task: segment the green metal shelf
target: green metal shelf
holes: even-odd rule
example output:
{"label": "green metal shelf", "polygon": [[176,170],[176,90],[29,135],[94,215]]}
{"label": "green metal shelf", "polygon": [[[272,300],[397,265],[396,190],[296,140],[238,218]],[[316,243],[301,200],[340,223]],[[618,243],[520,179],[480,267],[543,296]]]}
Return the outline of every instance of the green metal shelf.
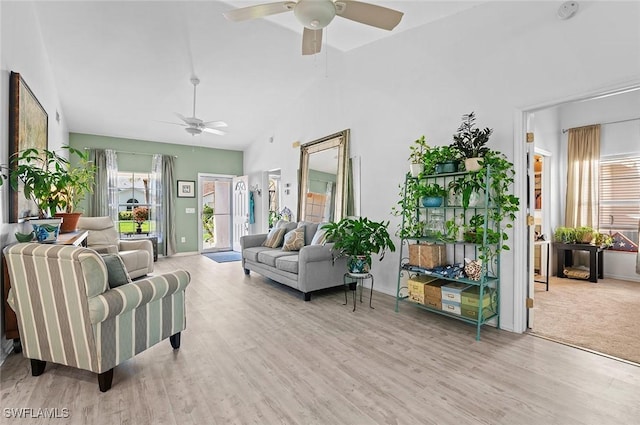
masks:
{"label": "green metal shelf", "polygon": [[[403,262],[407,257],[403,255],[403,250],[408,249],[409,241],[444,244],[453,247],[453,263],[459,262],[460,249],[464,258],[468,255],[472,258],[485,248],[502,246],[501,240],[497,243],[476,243],[460,241],[447,241],[434,237],[421,236],[415,237],[401,238],[400,248],[398,278],[396,297],[396,312],[399,311],[400,302],[413,305],[421,309],[465,322],[476,326],[476,340],[480,340],[481,326],[495,319],[499,328],[500,322],[500,257],[499,252],[493,262],[483,267],[483,276],[477,281],[466,278],[455,278],[441,276],[435,273],[429,273],[416,270],[409,270]],[[480,320],[471,318],[426,306],[409,300],[407,296],[401,295],[401,280],[404,273],[433,276],[447,281],[458,282],[478,287],[481,294],[488,290],[496,290],[496,311]],[[462,218],[467,219],[467,214],[484,214],[484,234],[486,235],[488,229],[500,229],[500,223],[493,222],[489,227],[490,215],[497,208],[489,205],[489,196],[485,195],[484,205],[465,208],[457,205],[445,205],[438,207],[424,207],[420,205],[415,206],[416,219],[424,223],[434,210],[441,210],[445,218],[451,218],[462,212]],[[467,175],[467,172],[455,172],[412,177],[407,174],[404,192],[406,197],[407,191],[407,184],[422,181],[437,180],[451,181],[457,177]],[[480,302],[476,314],[481,317],[483,310]],[[491,172],[487,169],[485,182],[490,182]],[[484,184],[484,193],[488,194],[490,189],[488,184]],[[405,216],[403,215],[402,229],[405,229]]]}

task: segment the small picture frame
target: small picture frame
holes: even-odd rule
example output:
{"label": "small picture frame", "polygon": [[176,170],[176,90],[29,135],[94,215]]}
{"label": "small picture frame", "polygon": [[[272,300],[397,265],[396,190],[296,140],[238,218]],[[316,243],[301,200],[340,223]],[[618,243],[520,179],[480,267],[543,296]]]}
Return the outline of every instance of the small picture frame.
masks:
{"label": "small picture frame", "polygon": [[177,180],[177,198],[195,198],[195,181]]}

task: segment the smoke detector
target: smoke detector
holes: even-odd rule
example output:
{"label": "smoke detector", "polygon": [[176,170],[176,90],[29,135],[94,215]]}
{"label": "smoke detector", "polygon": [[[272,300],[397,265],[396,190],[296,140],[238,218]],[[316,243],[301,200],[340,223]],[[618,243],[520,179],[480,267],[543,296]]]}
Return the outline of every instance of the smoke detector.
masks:
{"label": "smoke detector", "polygon": [[560,19],[565,20],[569,19],[574,16],[577,12],[579,8],[578,2],[574,1],[567,1],[562,4],[558,10],[557,14]]}

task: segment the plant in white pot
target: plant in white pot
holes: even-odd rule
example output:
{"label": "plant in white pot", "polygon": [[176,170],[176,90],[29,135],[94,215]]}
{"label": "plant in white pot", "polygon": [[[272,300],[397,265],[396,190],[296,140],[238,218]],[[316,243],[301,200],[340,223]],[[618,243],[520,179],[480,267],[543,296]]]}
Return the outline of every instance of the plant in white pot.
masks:
{"label": "plant in white pot", "polygon": [[348,265],[350,273],[361,274],[369,272],[372,260],[372,254],[379,254],[381,261],[384,257],[386,250],[395,251],[395,247],[387,230],[389,222],[374,222],[365,217],[358,218],[344,218],[338,222],[328,223],[322,227],[326,229],[327,240],[334,243],[333,251],[337,252],[337,257],[349,256],[349,260]]}
{"label": "plant in white pot", "polygon": [[486,145],[493,131],[489,128],[480,129],[475,127],[476,113],[472,112],[462,116],[462,122],[457,131],[453,136],[454,141],[450,146],[458,150],[461,154],[465,161],[465,169],[468,171],[478,171],[481,167],[481,160],[489,150]]}
{"label": "plant in white pot", "polygon": [[410,147],[410,154],[409,158],[410,162],[410,171],[412,177],[418,177],[424,170],[425,160],[425,156],[428,151],[429,153],[429,147],[426,142],[424,134],[419,139],[415,140],[413,144]]}

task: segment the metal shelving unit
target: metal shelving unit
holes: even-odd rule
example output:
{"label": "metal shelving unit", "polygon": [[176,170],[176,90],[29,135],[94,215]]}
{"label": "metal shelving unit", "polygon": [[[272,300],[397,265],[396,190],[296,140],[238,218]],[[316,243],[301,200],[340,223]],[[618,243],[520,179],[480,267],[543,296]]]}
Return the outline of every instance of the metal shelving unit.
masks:
{"label": "metal shelving unit", "polygon": [[[500,234],[500,222],[492,222],[490,213],[494,208],[490,203],[489,190],[490,170],[486,170],[484,193],[478,204],[464,208],[453,201],[452,196],[445,196],[444,205],[439,207],[423,207],[419,205],[415,206],[415,217],[418,222],[428,223],[433,214],[442,214],[445,220],[451,220],[457,217],[467,225],[472,216],[480,215],[484,218],[482,243],[475,243],[452,240],[445,235],[440,234],[424,235],[416,235],[412,237],[401,238],[398,280],[396,296],[396,312],[399,311],[399,306],[402,302],[428,311],[459,320],[476,326],[476,340],[480,340],[481,326],[493,320],[499,328],[500,314],[499,310],[500,300],[500,255],[497,247],[502,245],[502,240],[492,244],[487,241],[488,230],[494,230]],[[478,287],[479,297],[476,319],[433,308],[410,300],[403,290],[408,291],[407,286],[402,286],[403,278],[421,274],[432,275],[444,280],[472,285]],[[480,252],[498,251],[489,263],[483,261],[480,279],[476,281],[466,278],[455,278],[443,276],[427,271],[416,271],[408,262],[408,247],[410,243],[440,243],[446,245],[448,264],[464,264],[464,258],[477,259]],[[428,175],[415,178],[407,175],[404,188],[404,196],[407,197],[407,185],[416,183],[416,179],[425,184],[436,182],[446,189],[451,181],[465,177],[465,172],[451,173]],[[492,292],[491,297],[496,299],[491,304],[490,313],[485,315],[482,300],[487,291]],[[405,216],[403,215],[402,229],[406,229]]]}

